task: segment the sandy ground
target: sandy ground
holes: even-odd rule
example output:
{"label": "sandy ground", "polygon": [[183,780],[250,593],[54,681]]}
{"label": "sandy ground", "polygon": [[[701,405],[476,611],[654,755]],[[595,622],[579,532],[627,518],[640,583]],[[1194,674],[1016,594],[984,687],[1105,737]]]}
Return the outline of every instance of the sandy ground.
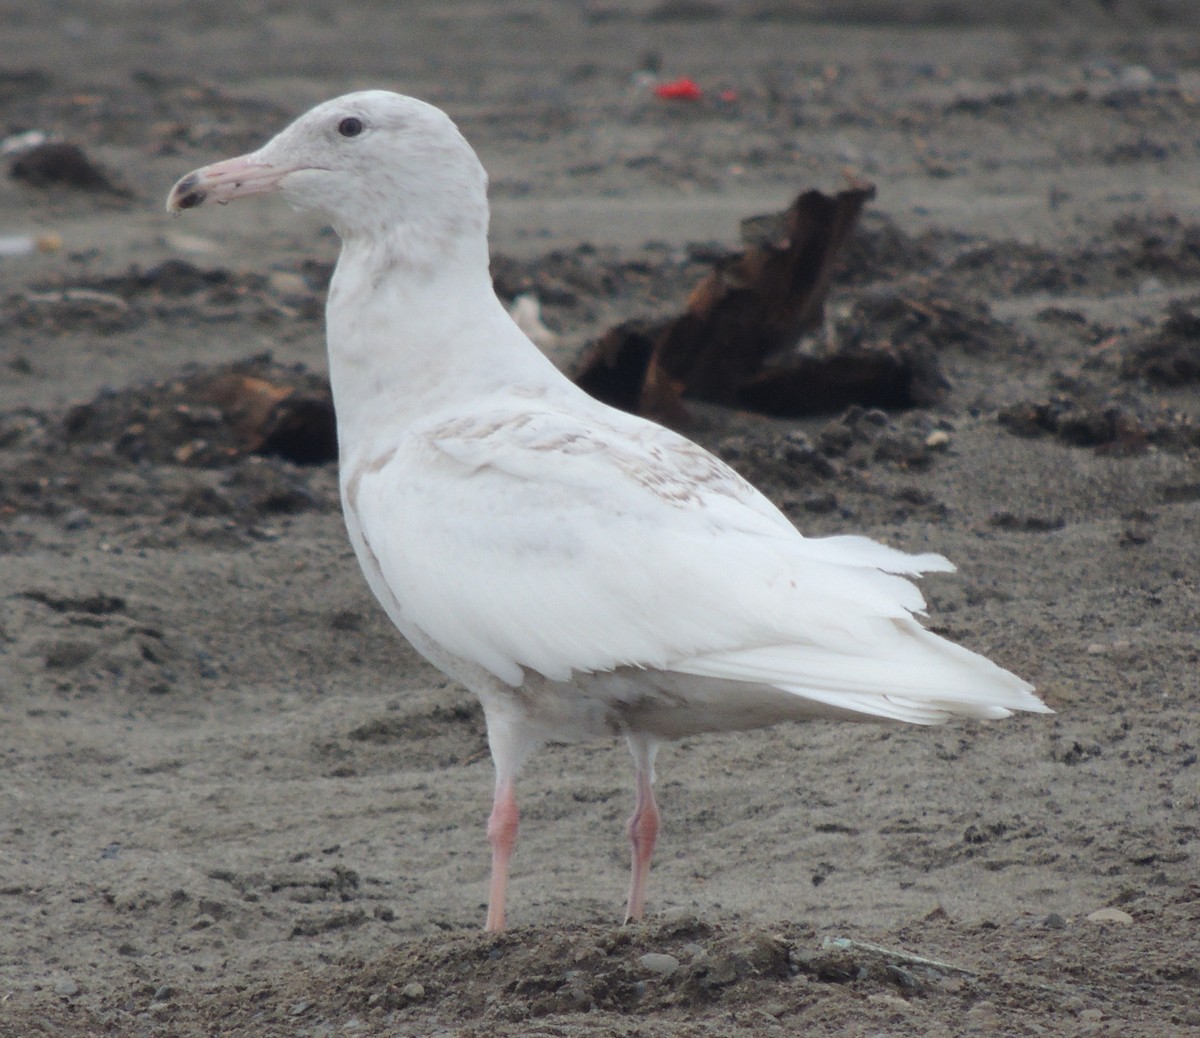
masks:
{"label": "sandy ground", "polygon": [[[970,4],[556,3],[269,4],[100,2],[6,10],[0,133],[51,130],[76,143],[110,175],[115,191],[36,186],[0,176],[0,234],[57,233],[58,252],[0,259],[0,864],[0,1035],[1035,1035],[1200,1034],[1200,598],[1198,389],[1200,385],[1200,39],[1190,4],[993,4],[987,21]],[[528,766],[507,936],[482,936],[491,773],[478,709],[404,645],[369,598],[341,529],[334,468],[255,457],[206,466],[175,450],[214,434],[212,414],[162,424],[144,386],[269,350],[277,363],[323,371],[321,292],[336,241],[276,201],[168,218],[161,202],[177,175],[260,142],[313,102],[367,84],[404,90],[446,107],[490,168],[500,289],[538,293],[565,368],[612,321],[675,309],[710,257],[737,245],[741,218],[782,208],[803,187],[839,188],[845,169],[879,190],[831,294],[834,335],[923,336],[951,388],[935,407],[888,413],[859,409],[787,422],[701,409],[696,434],[758,481],[808,533],[861,531],[903,548],[945,552],[961,572],[926,581],[933,627],[1030,678],[1058,714],[934,730],[819,725],[689,741],[663,750],[658,771],[665,822],[646,925],[620,929],[631,775],[623,745],[550,748]],[[702,104],[656,100],[636,74],[693,75],[708,92]]]}

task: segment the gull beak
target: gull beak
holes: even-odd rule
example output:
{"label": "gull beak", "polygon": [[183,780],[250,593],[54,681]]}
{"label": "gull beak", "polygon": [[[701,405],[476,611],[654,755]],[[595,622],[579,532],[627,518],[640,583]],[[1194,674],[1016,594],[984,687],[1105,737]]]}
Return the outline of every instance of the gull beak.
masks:
{"label": "gull beak", "polygon": [[277,190],[286,175],[295,171],[293,167],[279,167],[263,161],[255,153],[219,162],[196,170],[181,178],[170,191],[166,205],[168,211],[178,211],[196,207],[209,200],[223,204],[235,198]]}

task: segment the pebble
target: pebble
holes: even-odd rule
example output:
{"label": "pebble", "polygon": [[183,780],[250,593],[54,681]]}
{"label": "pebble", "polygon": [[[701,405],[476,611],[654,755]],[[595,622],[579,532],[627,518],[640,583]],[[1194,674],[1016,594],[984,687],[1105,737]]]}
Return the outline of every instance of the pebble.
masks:
{"label": "pebble", "polygon": [[939,429],[931,432],[926,438],[924,442],[926,447],[932,449],[939,449],[947,447],[951,439],[949,433],[944,430]]}
{"label": "pebble", "polygon": [[410,1001],[417,1001],[424,998],[426,993],[424,985],[416,981],[406,984],[402,991],[403,996]]}
{"label": "pebble", "polygon": [[1102,908],[1091,913],[1086,917],[1088,921],[1103,923],[1115,923],[1123,925],[1131,925],[1134,921],[1133,917],[1128,913],[1116,908]]}
{"label": "pebble", "polygon": [[64,529],[71,531],[83,529],[93,526],[93,521],[91,516],[87,510],[83,508],[77,508],[68,512],[64,518],[63,523]]}
{"label": "pebble", "polygon": [[202,255],[217,255],[222,252],[222,248],[217,242],[196,236],[174,232],[168,232],[162,236],[173,252],[184,252]]}
{"label": "pebble", "polygon": [[1154,74],[1146,66],[1132,65],[1120,70],[1117,78],[1120,85],[1128,89],[1141,90],[1147,89],[1153,86],[1155,82]]}
{"label": "pebble", "polygon": [[80,665],[88,659],[95,653],[97,646],[87,642],[65,639],[52,641],[45,646],[45,665],[47,669],[68,669]]}
{"label": "pebble", "polygon": [[274,271],[268,275],[268,280],[272,289],[281,295],[292,296],[306,296],[312,293],[301,275],[292,272]]}
{"label": "pebble", "polygon": [[1095,642],[1088,643],[1087,654],[1091,656],[1105,656],[1111,653],[1126,653],[1133,648],[1133,643],[1124,638],[1117,638],[1117,641],[1111,643]]}
{"label": "pebble", "polygon": [[79,993],[79,988],[76,982],[69,977],[63,977],[56,981],[54,985],[54,993],[62,997],[72,997]]}
{"label": "pebble", "polygon": [[648,971],[668,977],[677,971],[680,965],[679,960],[672,955],[661,953],[646,953],[639,958],[639,963]]}
{"label": "pebble", "polygon": [[993,1030],[999,1021],[999,1013],[994,1003],[986,1000],[976,1003],[965,1015],[965,1022],[974,1029]]}

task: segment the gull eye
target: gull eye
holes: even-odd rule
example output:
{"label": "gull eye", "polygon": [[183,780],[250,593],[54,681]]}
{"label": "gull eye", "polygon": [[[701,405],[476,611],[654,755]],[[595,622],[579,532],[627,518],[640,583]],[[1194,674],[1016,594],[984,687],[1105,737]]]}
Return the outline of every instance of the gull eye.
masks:
{"label": "gull eye", "polygon": [[338,133],[344,137],[355,137],[362,133],[364,126],[363,122],[357,117],[348,117],[341,120],[338,125]]}

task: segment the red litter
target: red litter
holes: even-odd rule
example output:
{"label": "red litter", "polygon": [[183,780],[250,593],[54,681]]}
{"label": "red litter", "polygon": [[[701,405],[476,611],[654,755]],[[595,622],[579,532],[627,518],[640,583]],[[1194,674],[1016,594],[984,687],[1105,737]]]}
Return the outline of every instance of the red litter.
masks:
{"label": "red litter", "polygon": [[698,101],[702,98],[703,92],[701,88],[692,78],[685,76],[673,81],[657,85],[654,89],[655,95],[660,98],[672,100]]}

